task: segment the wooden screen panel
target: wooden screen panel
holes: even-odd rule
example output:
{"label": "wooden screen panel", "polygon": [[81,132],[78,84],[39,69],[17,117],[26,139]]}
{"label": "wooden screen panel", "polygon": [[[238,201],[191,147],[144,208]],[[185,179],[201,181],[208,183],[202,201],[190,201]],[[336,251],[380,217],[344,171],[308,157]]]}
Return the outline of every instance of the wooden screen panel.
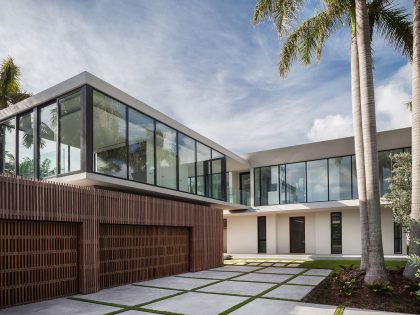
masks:
{"label": "wooden screen panel", "polygon": [[130,225],[100,224],[100,287],[104,288],[167,276],[181,273],[189,271],[189,229],[185,227],[149,226]]}
{"label": "wooden screen panel", "polygon": [[78,245],[77,230],[77,224],[71,223],[66,223],[23,221],[0,220],[0,307],[42,300],[77,293],[78,289],[78,260],[77,249]]}

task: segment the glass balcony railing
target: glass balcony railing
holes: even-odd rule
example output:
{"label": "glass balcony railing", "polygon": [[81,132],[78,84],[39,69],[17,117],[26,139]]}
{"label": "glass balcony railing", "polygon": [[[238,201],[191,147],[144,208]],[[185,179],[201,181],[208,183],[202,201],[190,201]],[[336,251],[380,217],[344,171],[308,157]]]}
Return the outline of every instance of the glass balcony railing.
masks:
{"label": "glass balcony railing", "polygon": [[246,206],[250,206],[250,192],[238,189],[239,188],[231,187],[227,187],[227,201],[231,203],[241,204]]}

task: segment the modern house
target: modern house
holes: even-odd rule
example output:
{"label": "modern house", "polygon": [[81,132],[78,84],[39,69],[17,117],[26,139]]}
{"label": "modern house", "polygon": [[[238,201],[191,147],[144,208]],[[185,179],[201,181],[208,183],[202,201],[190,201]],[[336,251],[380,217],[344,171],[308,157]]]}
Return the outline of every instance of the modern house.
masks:
{"label": "modern house", "polygon": [[[241,188],[249,190],[250,194],[246,202],[250,207],[245,210],[226,210],[224,214],[225,220],[225,249],[228,253],[245,254],[259,253],[278,254],[301,253],[322,255],[337,254],[360,255],[361,249],[357,183],[354,150],[354,139],[350,137],[246,154],[243,158],[250,164],[250,169],[234,175]],[[392,166],[390,158],[391,154],[411,150],[411,128],[378,132],[379,186],[382,197],[388,192]],[[392,210],[386,207],[386,203],[381,197],[381,220],[384,251],[385,255],[406,254],[406,238],[399,225],[394,224]]]}
{"label": "modern house", "polygon": [[[190,271],[195,271],[222,266],[223,238],[228,253],[271,253],[360,254],[360,234],[353,138],[347,138],[247,154],[241,157],[89,73],[84,72],[0,112],[0,307],[78,293],[90,293],[105,288]],[[389,153],[410,149],[410,128],[378,133],[381,193],[387,192],[391,168]],[[393,224],[391,210],[384,208],[382,214],[385,254],[405,253],[405,237],[400,228]]]}

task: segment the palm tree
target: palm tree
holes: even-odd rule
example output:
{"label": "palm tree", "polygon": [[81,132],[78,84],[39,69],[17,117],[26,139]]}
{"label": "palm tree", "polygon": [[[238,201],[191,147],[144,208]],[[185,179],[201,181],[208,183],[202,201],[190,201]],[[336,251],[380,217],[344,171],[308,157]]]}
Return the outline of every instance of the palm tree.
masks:
{"label": "palm tree", "polygon": [[13,58],[9,57],[3,59],[0,71],[0,110],[1,110],[11,105],[19,102],[31,96],[31,94],[25,91],[22,91],[20,85],[20,69],[14,62]]}
{"label": "palm tree", "polygon": [[[332,33],[343,26],[349,26],[351,30],[351,58],[353,125],[355,140],[355,148],[360,208],[360,214],[362,237],[362,255],[361,268],[368,270],[365,281],[384,280],[386,276],[383,261],[383,254],[381,236],[379,195],[378,185],[372,177],[375,172],[369,169],[373,167],[377,171],[377,165],[373,164],[375,159],[376,137],[373,144],[368,143],[377,135],[371,133],[374,129],[376,133],[374,112],[373,87],[369,90],[361,86],[361,75],[365,78],[362,84],[366,84],[372,72],[372,67],[370,45],[375,27],[384,38],[405,55],[411,56],[412,50],[412,28],[405,10],[394,5],[393,0],[372,0],[368,5],[363,1],[366,12],[366,17],[363,24],[359,22],[369,36],[362,38],[369,42],[361,42],[363,53],[360,57],[358,45],[360,41],[357,37],[357,29],[356,4],[355,0],[324,0],[324,9],[295,27],[292,26],[298,19],[298,15],[306,1],[300,0],[260,0],[256,5],[253,22],[257,24],[269,19],[275,23],[279,36],[287,35],[280,54],[279,69],[281,77],[286,77],[292,62],[299,58],[302,63],[306,65],[311,63],[314,55],[320,60],[325,42]],[[370,69],[366,64],[366,53],[370,58]],[[364,129],[368,126],[368,134],[364,138]],[[373,218],[369,219],[370,209],[373,209]],[[369,203],[367,196],[371,197],[378,193]],[[382,260],[376,260],[382,251]],[[371,267],[369,258],[375,259]],[[367,110],[363,109],[368,105],[372,106]],[[372,237],[369,229],[373,230],[374,236]],[[368,116],[369,120],[364,119],[364,114]],[[366,153],[365,143],[369,145]],[[373,222],[379,217],[379,222]],[[372,240],[376,244],[369,244]],[[369,254],[372,250],[376,254]],[[365,61],[361,62],[362,57]]]}
{"label": "palm tree", "polygon": [[[420,239],[420,0],[413,0],[413,56],[412,79],[412,161],[412,194],[411,217],[413,221],[410,233],[410,253],[420,255],[420,245],[415,241]],[[404,271],[404,276],[410,278],[414,278],[417,269],[414,265],[408,264],[407,265]]]}

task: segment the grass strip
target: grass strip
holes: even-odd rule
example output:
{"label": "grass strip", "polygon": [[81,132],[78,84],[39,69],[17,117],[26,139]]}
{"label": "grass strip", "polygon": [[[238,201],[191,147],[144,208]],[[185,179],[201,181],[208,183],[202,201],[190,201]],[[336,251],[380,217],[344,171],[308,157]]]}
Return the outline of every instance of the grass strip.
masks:
{"label": "grass strip", "polygon": [[344,311],[345,307],[343,305],[339,305],[336,309],[333,315],[342,315]]}

